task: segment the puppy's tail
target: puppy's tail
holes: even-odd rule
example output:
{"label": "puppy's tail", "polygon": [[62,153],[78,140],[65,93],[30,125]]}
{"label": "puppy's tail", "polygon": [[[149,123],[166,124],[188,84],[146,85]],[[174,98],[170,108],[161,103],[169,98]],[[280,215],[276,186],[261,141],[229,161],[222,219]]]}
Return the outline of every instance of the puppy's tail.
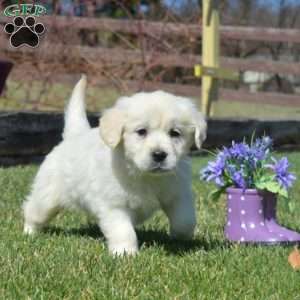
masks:
{"label": "puppy's tail", "polygon": [[82,75],[81,79],[79,81],[76,85],[73,91],[68,105],[65,111],[65,124],[63,134],[63,139],[67,139],[74,136],[84,133],[91,129],[87,117],[85,109],[85,92],[87,81],[86,75]]}

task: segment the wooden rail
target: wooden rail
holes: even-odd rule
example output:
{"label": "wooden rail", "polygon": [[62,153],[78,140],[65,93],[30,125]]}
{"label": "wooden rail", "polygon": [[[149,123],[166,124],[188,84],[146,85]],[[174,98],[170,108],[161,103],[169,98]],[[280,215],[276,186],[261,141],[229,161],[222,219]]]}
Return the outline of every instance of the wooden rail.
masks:
{"label": "wooden rail", "polygon": [[[42,17],[41,20],[49,30],[53,25],[57,28],[62,28],[71,27],[75,29],[94,29],[106,31],[115,32],[134,34],[138,34],[142,33],[151,36],[169,35],[184,36],[201,37],[201,24],[188,24],[165,22],[157,22],[141,20],[122,20],[106,18],[87,18],[77,17],[50,16],[46,17]],[[269,42],[279,42],[300,43],[300,29],[287,29],[271,28],[253,27],[231,26],[221,26],[221,38],[228,39]],[[0,16],[0,23],[11,22],[11,18]]]}
{"label": "wooden rail", "polygon": [[[220,97],[223,101],[234,102],[247,102],[259,104],[268,104],[281,106],[300,107],[300,97],[297,95],[291,95],[275,93],[268,92],[264,92],[250,93],[246,91],[229,89],[221,88],[219,92],[220,92]],[[189,97],[199,98],[201,94],[201,88],[194,85],[180,84],[170,84],[157,82],[145,81],[143,84],[143,90],[148,91],[152,91],[160,89],[173,93]],[[125,85],[129,91],[136,92],[139,88],[140,83],[137,81],[126,81]]]}
{"label": "wooden rail", "polygon": [[[161,53],[150,51],[144,54],[138,50],[127,50],[120,48],[91,47],[74,45],[75,46],[68,46],[61,44],[52,44],[45,42],[41,43],[40,47],[35,49],[31,49],[27,47],[16,49],[10,47],[7,41],[0,37],[0,44],[2,45],[0,49],[0,54],[9,58],[14,56],[14,54],[20,55],[24,53],[32,54],[37,58],[49,61],[57,61],[65,56],[86,59],[92,61],[96,64],[102,63],[109,64],[119,64],[123,63],[132,64],[140,64],[145,63],[154,67],[159,65],[166,67],[176,67],[193,68],[196,63],[201,63],[201,56],[183,54]],[[235,71],[254,71],[274,74],[291,75],[300,75],[300,63],[282,62],[268,60],[240,59],[235,58],[221,57],[221,66]]]}

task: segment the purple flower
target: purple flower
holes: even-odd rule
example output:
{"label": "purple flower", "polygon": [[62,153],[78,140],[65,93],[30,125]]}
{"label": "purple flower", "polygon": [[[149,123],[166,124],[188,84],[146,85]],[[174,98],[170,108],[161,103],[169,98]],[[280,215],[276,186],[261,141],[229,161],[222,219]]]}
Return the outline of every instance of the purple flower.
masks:
{"label": "purple flower", "polygon": [[[236,143],[233,141],[231,147],[225,147],[216,154],[215,161],[210,161],[207,165],[201,172],[202,179],[209,181],[213,181],[220,189],[225,187],[232,186],[243,189],[252,188],[256,188],[256,185],[263,176],[268,179],[270,183],[274,183],[274,179],[279,183],[282,188],[287,189],[291,187],[296,178],[293,174],[288,172],[289,163],[286,157],[283,158],[278,161],[271,157],[272,138],[267,137],[263,137],[255,140],[255,142],[249,145],[244,142]],[[273,170],[275,176],[269,176],[269,172],[267,169]],[[273,163],[268,165],[267,163],[272,159]]]}
{"label": "purple flower", "polygon": [[218,155],[224,159],[225,160],[232,158],[231,151],[230,153],[230,148],[228,148],[224,146],[222,151],[220,151]]}
{"label": "purple flower", "polygon": [[267,158],[268,155],[273,142],[271,138],[266,136],[262,138],[257,138],[254,144],[250,148],[253,160],[254,160],[255,164],[259,161],[261,161]]}
{"label": "purple flower", "polygon": [[243,143],[238,143],[232,142],[232,146],[229,149],[229,153],[230,151],[231,156],[238,158],[242,158],[240,159],[246,158],[249,152],[249,146],[247,144]]}
{"label": "purple flower", "polygon": [[228,166],[227,164],[226,170],[227,170],[229,175],[236,187],[246,189],[247,187],[247,185],[244,177],[243,170],[237,170],[236,166],[229,164]]}
{"label": "purple flower", "polygon": [[217,186],[224,186],[223,175],[225,165],[225,161],[223,156],[219,154],[216,159],[216,161],[212,161],[208,163],[207,167],[202,170],[201,173],[201,178],[207,181],[211,181],[214,180]]}
{"label": "purple flower", "polygon": [[269,137],[268,136],[264,136],[260,141],[260,143],[261,147],[265,149],[266,151],[266,149],[270,149],[271,148],[273,144],[273,140]]}
{"label": "purple flower", "polygon": [[287,188],[291,187],[293,183],[296,179],[296,177],[292,174],[288,172],[289,164],[288,159],[285,157],[277,161],[276,159],[272,157],[272,161],[274,162],[274,165],[266,165],[269,167],[274,171],[276,175],[276,179],[280,184],[283,187],[287,189]]}
{"label": "purple flower", "polygon": [[247,185],[243,175],[241,171],[238,171],[234,173],[232,178],[234,183],[235,183],[236,187],[246,189]]}

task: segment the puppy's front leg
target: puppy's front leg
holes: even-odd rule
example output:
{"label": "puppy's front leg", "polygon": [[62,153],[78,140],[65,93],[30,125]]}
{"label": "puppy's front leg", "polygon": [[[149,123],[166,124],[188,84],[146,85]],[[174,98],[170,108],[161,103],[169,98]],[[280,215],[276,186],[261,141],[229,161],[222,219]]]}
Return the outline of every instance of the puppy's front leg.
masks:
{"label": "puppy's front leg", "polygon": [[187,191],[183,193],[180,193],[172,199],[170,201],[164,208],[166,214],[169,220],[170,224],[170,234],[172,238],[187,240],[193,238],[194,229],[196,225],[196,220],[194,204],[192,193],[191,191]]}
{"label": "puppy's front leg", "polygon": [[108,247],[110,252],[115,255],[122,255],[127,254],[132,255],[138,252],[138,243],[136,234],[129,213],[125,211],[118,209],[114,209],[104,215],[100,217],[99,225],[108,243]]}

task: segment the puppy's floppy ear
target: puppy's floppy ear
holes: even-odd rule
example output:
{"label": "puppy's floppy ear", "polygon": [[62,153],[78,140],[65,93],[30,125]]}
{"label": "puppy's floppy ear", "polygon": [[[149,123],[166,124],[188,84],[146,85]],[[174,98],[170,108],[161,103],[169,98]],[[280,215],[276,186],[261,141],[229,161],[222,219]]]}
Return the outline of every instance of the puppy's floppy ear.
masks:
{"label": "puppy's floppy ear", "polygon": [[195,143],[197,148],[200,149],[202,145],[206,138],[207,134],[207,123],[202,113],[198,112],[197,112],[194,117],[194,121],[195,131],[194,135]]}
{"label": "puppy's floppy ear", "polygon": [[124,126],[125,122],[125,118],[124,114],[120,109],[116,108],[112,108],[107,110],[106,110],[103,115],[100,119],[100,123],[99,127],[100,131],[100,134],[103,140],[109,147],[114,148],[120,143],[122,136]]}

